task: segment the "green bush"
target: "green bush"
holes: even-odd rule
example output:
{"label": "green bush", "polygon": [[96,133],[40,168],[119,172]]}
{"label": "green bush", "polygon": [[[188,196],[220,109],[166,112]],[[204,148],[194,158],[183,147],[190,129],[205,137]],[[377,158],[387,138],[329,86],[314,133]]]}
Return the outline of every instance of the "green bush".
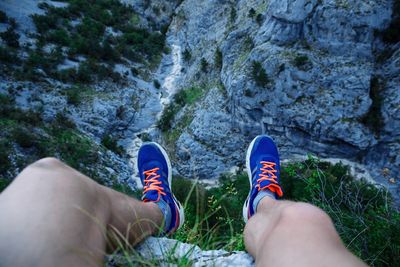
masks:
{"label": "green bush", "polygon": [[233,23],[234,23],[237,17],[237,12],[235,7],[233,6],[232,5],[230,12],[230,22]]}
{"label": "green bush", "polygon": [[109,135],[106,135],[102,138],[101,143],[103,146],[117,154],[122,155],[123,155],[124,151],[122,147],[118,145],[117,140],[113,138],[113,137]]}
{"label": "green bush", "polygon": [[175,94],[174,98],[172,103],[165,108],[163,113],[160,119],[157,124],[157,126],[161,131],[166,132],[171,130],[174,118],[177,113],[186,105],[191,105],[198,101],[202,97],[204,93],[204,89],[197,87],[189,87],[191,88],[184,89]]}
{"label": "green bush", "polygon": [[248,17],[253,18],[254,18],[254,17],[256,14],[256,12],[254,8],[251,8],[248,13]]}
{"label": "green bush", "polygon": [[158,89],[160,89],[161,85],[159,81],[158,80],[154,80],[153,83],[154,87]]}
{"label": "green bush", "polygon": [[29,148],[35,145],[35,136],[31,133],[32,129],[27,128],[19,126],[20,127],[16,127],[12,133],[13,137],[13,138],[16,142],[19,145],[23,148]]}
{"label": "green bush", "polygon": [[258,14],[256,17],[256,20],[257,24],[261,26],[263,21],[263,19],[264,19],[262,14]]}
{"label": "green bush", "polygon": [[[0,193],[13,181],[10,179],[8,179],[0,177]],[[1,174],[1,169],[0,172]]]}
{"label": "green bush", "polygon": [[209,64],[205,58],[202,58],[200,62],[200,70],[203,72],[207,72],[208,70],[208,66]]}
{"label": "green bush", "polygon": [[8,18],[5,12],[4,12],[0,10],[0,23],[6,23],[8,22]]}
{"label": "green bush", "polygon": [[69,46],[71,41],[69,34],[65,29],[55,29],[57,30],[52,30],[48,35],[47,41],[64,46]]}
{"label": "green bush", "polygon": [[161,117],[157,123],[157,127],[162,131],[165,132],[171,129],[174,117],[177,114],[181,107],[177,105],[172,103],[173,104],[169,104],[164,110],[161,116]]}
{"label": "green bush", "polygon": [[[338,232],[346,246],[356,255],[372,266],[395,266],[397,260],[400,256],[400,237],[397,233],[400,229],[400,214],[391,205],[391,200],[386,191],[365,182],[356,180],[348,174],[348,168],[340,164],[333,165],[322,162],[314,158],[310,158],[304,162],[292,163],[281,167],[281,179],[284,192],[284,198],[295,201],[304,201],[315,205],[326,211],[331,217]],[[221,248],[231,250],[244,249],[242,235],[244,224],[242,220],[242,206],[249,189],[248,179],[245,173],[222,176],[218,187],[209,189],[192,181],[176,177],[174,179],[174,194],[184,204],[186,224],[173,237],[179,240],[194,243],[204,249],[217,249]]]}
{"label": "green bush", "polygon": [[59,158],[72,167],[88,175],[87,171],[99,160],[98,149],[94,143],[91,140],[77,132],[76,130],[64,128],[57,125],[53,125],[48,131],[50,137],[41,139],[38,143],[38,147],[42,156],[54,156]]}
{"label": "green bush", "polygon": [[301,67],[305,65],[309,62],[309,59],[307,55],[299,55],[295,57],[294,61],[294,65],[297,67]]}
{"label": "green bush", "polygon": [[252,78],[255,82],[257,86],[264,87],[269,83],[269,79],[267,74],[261,63],[258,61],[253,61],[252,66]]}
{"label": "green bush", "polygon": [[186,48],[183,53],[183,57],[184,61],[189,62],[191,59],[191,54],[190,50]]}
{"label": "green bush", "polygon": [[217,69],[220,70],[221,70],[223,61],[223,57],[222,52],[218,47],[215,53],[214,59],[214,63]]}
{"label": "green bush", "polygon": [[[6,142],[8,141],[6,139],[2,137],[0,141],[0,148],[1,146],[0,153],[0,176],[6,172],[11,166],[11,162],[9,158],[12,148],[10,142]],[[4,181],[5,180],[1,179],[0,180]],[[1,193],[1,188],[0,190]]]}
{"label": "green bush", "polygon": [[0,36],[7,45],[14,48],[19,48],[19,34],[14,31],[16,30],[12,27],[9,27],[5,32],[1,32],[0,35]]}
{"label": "green bush", "polygon": [[80,94],[81,92],[81,88],[77,86],[73,87],[72,87],[66,90],[67,102],[67,103],[71,105],[78,106],[81,102],[81,98]]}
{"label": "green bush", "polygon": [[1,62],[10,63],[17,63],[19,62],[19,58],[18,57],[11,49],[6,47],[0,46],[0,60]]}

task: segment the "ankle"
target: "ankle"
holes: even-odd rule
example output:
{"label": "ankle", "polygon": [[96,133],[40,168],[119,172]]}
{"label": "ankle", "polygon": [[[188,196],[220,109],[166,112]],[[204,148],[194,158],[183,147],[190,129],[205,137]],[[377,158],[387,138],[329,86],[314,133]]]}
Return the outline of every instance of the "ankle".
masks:
{"label": "ankle", "polygon": [[259,202],[257,206],[256,211],[257,212],[267,211],[270,210],[278,204],[278,200],[270,196],[266,195],[266,196],[262,198]]}

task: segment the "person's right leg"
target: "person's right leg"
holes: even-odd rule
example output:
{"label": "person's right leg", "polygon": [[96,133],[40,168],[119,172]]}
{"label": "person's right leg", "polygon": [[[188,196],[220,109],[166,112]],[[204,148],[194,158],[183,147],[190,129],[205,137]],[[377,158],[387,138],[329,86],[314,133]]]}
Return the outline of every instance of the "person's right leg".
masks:
{"label": "person's right leg", "polygon": [[250,192],[243,208],[243,218],[247,222],[244,232],[244,238],[246,249],[255,259],[257,265],[265,266],[365,266],[361,261],[350,253],[343,245],[328,215],[318,208],[310,204],[276,200],[277,196],[282,197],[283,193],[279,183],[280,165],[278,150],[272,139],[265,135],[256,137],[251,143],[247,152],[246,163],[250,184]]}
{"label": "person's right leg", "polygon": [[338,235],[328,215],[324,212],[316,207],[306,203],[298,203],[287,201],[279,201],[267,196],[260,201],[257,207],[257,212],[251,217],[246,225],[244,232],[244,239],[247,250],[255,259],[258,266],[336,266],[364,266],[366,265],[353,255],[345,248]]}

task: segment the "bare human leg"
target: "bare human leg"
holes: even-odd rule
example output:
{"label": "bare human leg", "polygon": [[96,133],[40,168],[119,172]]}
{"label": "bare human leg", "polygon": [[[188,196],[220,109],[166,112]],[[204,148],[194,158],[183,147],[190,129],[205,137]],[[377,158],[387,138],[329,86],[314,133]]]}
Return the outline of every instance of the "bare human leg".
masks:
{"label": "bare human leg", "polygon": [[163,222],[163,215],[155,203],[144,203],[98,184],[82,174],[53,158],[45,158],[27,167],[0,196],[0,266],[98,266],[102,264],[106,249],[111,237],[114,242],[118,232],[123,236],[127,236],[130,243],[135,244],[141,241],[144,237],[158,232]]}
{"label": "bare human leg", "polygon": [[251,255],[255,258],[257,266],[340,266],[366,266],[363,262],[353,255],[345,248],[338,235],[328,215],[318,208],[310,204],[285,201],[278,201],[268,196],[261,199],[258,205],[256,213],[249,220],[246,225],[244,232],[244,239],[246,248]]}

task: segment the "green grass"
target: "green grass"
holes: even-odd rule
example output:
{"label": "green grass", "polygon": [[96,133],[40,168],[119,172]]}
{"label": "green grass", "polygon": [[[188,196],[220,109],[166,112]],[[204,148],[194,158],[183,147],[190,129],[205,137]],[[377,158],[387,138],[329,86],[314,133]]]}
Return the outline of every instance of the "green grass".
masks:
{"label": "green grass", "polygon": [[172,125],[174,121],[176,115],[183,107],[192,105],[202,98],[205,92],[205,89],[200,87],[189,87],[191,88],[183,89],[174,96],[173,101],[170,105],[166,107],[158,123],[158,128],[165,132],[172,130]]}
{"label": "green grass", "polygon": [[[99,152],[105,149],[98,145],[77,130],[74,123],[67,118],[64,114],[58,113],[52,121],[48,122],[43,122],[39,113],[31,110],[24,111],[14,106],[14,100],[10,97],[6,95],[0,94],[0,125],[2,129],[0,136],[2,147],[0,154],[0,176],[3,179],[10,179],[14,178],[9,175],[8,170],[17,168],[21,169],[25,167],[29,164],[44,157],[55,157],[61,159],[69,165],[91,177],[101,183],[104,182],[98,178],[97,171],[93,171],[98,168],[103,168],[106,166],[99,166]],[[23,153],[17,153],[15,146],[22,148]],[[16,159],[16,166],[11,162],[10,157]]]}
{"label": "green grass", "polygon": [[257,86],[263,87],[267,86],[269,82],[269,78],[264,68],[260,62],[258,61],[253,61],[252,64],[251,75],[252,78],[255,82]]}
{"label": "green grass", "polygon": [[[311,203],[319,207],[329,214],[339,234],[347,248],[370,266],[395,266],[400,256],[400,213],[393,208],[390,195],[385,189],[376,187],[362,180],[356,180],[349,175],[348,168],[340,163],[333,165],[309,156],[308,160],[283,165],[281,171],[281,179],[284,192],[284,199]],[[173,182],[174,193],[184,206],[185,214],[185,224],[171,238],[199,246],[202,250],[219,249],[224,249],[228,251],[239,250],[244,250],[243,232],[244,226],[242,218],[242,206],[249,189],[247,173],[239,173],[234,175],[225,175],[220,177],[219,186],[215,188],[207,189],[196,181],[180,177],[174,177]],[[120,266],[133,266],[137,264],[145,266],[156,266],[162,263],[154,260],[144,259],[132,248],[123,248],[119,250],[123,254]],[[190,266],[190,253],[182,259],[174,259],[166,255],[164,263],[173,263],[179,266]]]}
{"label": "green grass", "polygon": [[[363,181],[357,181],[349,175],[348,168],[341,164],[332,165],[322,162],[315,158],[310,158],[303,162],[287,164],[283,166],[281,176],[282,184],[286,199],[311,203],[325,210],[331,217],[338,232],[346,246],[355,254],[372,266],[394,266],[400,255],[400,215],[392,206],[390,195],[386,190],[378,188]],[[216,188],[206,189],[201,185],[190,180],[179,178],[174,178],[174,192],[179,200],[184,203],[186,224],[172,237],[184,242],[194,243],[204,249],[244,250],[242,235],[244,225],[241,213],[243,204],[248,192],[248,179],[245,173],[220,177],[220,186]]]}

